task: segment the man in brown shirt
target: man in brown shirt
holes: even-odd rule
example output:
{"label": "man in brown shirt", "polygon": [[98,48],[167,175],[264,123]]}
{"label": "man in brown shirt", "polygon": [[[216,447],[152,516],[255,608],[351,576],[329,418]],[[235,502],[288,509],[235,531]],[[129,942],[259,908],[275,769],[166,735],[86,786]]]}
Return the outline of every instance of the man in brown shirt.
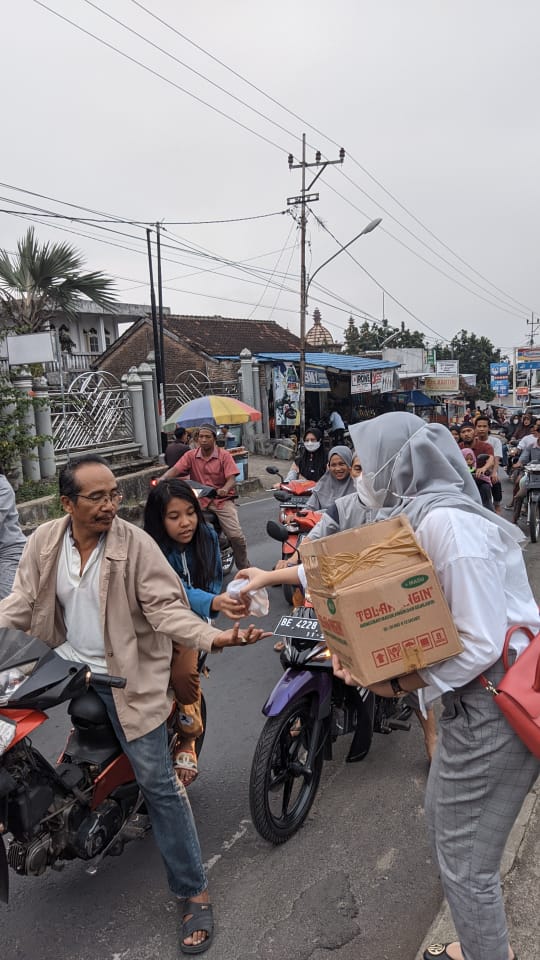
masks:
{"label": "man in brown shirt", "polygon": [[481,476],[492,470],[495,465],[495,460],[493,446],[489,443],[480,440],[475,434],[475,429],[472,424],[464,423],[460,429],[460,438],[459,443],[461,447],[472,449],[476,457],[481,454],[485,454],[489,457],[485,464],[476,469],[476,475]]}

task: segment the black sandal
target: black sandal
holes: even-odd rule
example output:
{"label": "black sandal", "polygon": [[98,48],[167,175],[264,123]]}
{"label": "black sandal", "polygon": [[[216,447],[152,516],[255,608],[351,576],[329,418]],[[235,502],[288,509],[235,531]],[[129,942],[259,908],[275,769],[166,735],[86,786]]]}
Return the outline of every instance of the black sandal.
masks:
{"label": "black sandal", "polygon": [[[186,900],[181,907],[182,912],[180,948],[184,954],[200,954],[206,951],[210,946],[213,940],[214,928],[212,905],[208,903]],[[186,945],[184,942],[186,938],[193,935],[196,931],[202,931],[207,934],[206,938],[199,944]],[[182,919],[185,915],[190,917],[186,920]]]}
{"label": "black sandal", "polygon": [[[439,944],[435,943],[430,945],[424,952],[423,956],[423,960],[452,960],[447,952],[446,947],[450,944]],[[518,960],[517,956],[514,953],[514,960]]]}

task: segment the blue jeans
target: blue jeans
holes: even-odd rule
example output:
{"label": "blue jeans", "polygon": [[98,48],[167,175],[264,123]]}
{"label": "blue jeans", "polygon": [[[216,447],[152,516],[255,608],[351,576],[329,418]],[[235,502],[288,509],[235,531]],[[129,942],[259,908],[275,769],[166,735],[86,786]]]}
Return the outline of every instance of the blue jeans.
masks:
{"label": "blue jeans", "polygon": [[143,794],[157,844],[165,865],[170,889],[177,897],[186,898],[195,896],[206,890],[207,884],[195,822],[185,788],[178,782],[173,769],[168,743],[167,728],[165,723],[143,736],[128,742],[120,724],[111,691],[99,689],[99,695],[104,703],[117,737],[133,768],[136,779]]}

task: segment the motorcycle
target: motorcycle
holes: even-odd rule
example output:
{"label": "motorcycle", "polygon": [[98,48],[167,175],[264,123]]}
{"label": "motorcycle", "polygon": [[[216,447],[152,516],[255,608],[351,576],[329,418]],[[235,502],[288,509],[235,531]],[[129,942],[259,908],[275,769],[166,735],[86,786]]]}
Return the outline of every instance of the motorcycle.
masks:
{"label": "motorcycle", "polygon": [[[230,573],[234,564],[234,556],[231,544],[228,537],[224,532],[219,521],[219,517],[212,511],[203,508],[202,510],[204,519],[207,524],[213,527],[218,538],[220,552],[222,571],[224,577]],[[188,479],[182,478],[183,482],[187,483],[191,487],[198,499],[204,498],[213,499],[216,497],[217,493],[216,489]],[[150,480],[150,485],[154,487],[159,483],[160,476],[153,476]]]}
{"label": "motorcycle", "polygon": [[[303,539],[317,523],[322,516],[321,512],[306,509],[306,504],[315,485],[314,481],[294,480],[286,483],[278,469],[267,465],[266,472],[281,479],[280,489],[273,491],[273,496],[280,504],[279,521],[287,532],[287,538],[282,541],[282,560],[289,561],[293,559]],[[292,605],[294,598],[295,588],[287,584],[283,584],[283,591],[286,602]]]}
{"label": "motorcycle", "polygon": [[527,522],[529,530],[530,539],[532,543],[536,543],[540,536],[540,463],[531,463],[525,465],[524,469],[527,480],[527,489],[526,502]]}
{"label": "motorcycle", "polygon": [[[312,607],[306,597],[305,606],[296,609],[293,615],[282,617],[274,632],[286,641],[280,659],[284,672],[263,707],[262,712],[267,718],[257,744],[252,762],[249,791],[251,816],[255,827],[262,838],[276,845],[286,842],[303,825],[316,796],[325,760],[332,760],[332,746],[338,736],[353,734],[346,762],[359,762],[366,757],[370,749],[374,732],[390,734],[393,730],[410,730],[411,707],[400,699],[381,698],[362,687],[349,687],[333,673],[330,653]],[[268,521],[274,538],[282,540],[286,532],[274,521]]]}
{"label": "motorcycle", "polygon": [[[150,826],[144,803],[130,764],[117,739],[97,689],[125,687],[124,678],[92,673],[84,664],[64,660],[43,642],[15,629],[0,629],[0,861],[0,899],[7,903],[9,896],[9,866],[19,875],[40,876],[49,868],[59,870],[70,860],[91,861],[87,872],[94,874],[105,855],[119,856],[128,841],[144,836]],[[72,728],[63,752],[54,766],[31,744],[30,735],[49,718],[44,711],[68,701]],[[174,708],[169,719],[169,740],[171,751],[175,744],[177,716]],[[10,833],[11,837],[6,851],[3,835]],[[202,714],[206,725],[206,711],[203,697]],[[197,744],[197,752],[201,750],[203,734]],[[200,669],[205,665],[202,655]]]}

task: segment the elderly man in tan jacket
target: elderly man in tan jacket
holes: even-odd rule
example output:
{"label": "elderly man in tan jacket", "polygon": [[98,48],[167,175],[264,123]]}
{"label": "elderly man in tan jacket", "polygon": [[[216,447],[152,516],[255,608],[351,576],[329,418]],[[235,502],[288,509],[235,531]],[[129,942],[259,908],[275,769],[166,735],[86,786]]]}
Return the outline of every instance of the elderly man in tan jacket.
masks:
{"label": "elderly man in tan jacket", "polygon": [[190,611],[181,582],[153,540],[145,532],[115,516],[121,498],[114,475],[103,458],[90,454],[67,463],[59,477],[61,501],[67,517],[44,524],[33,533],[25,548],[10,596],[0,602],[0,626],[26,630],[41,639],[67,659],[87,663],[93,670],[126,677],[126,689],[99,691],[120,742],[133,767],[145,800],[172,892],[184,902],[180,948],[186,953],[201,952],[210,946],[213,932],[212,914],[197,832],[185,790],[175,778],[168,746],[166,722],[170,707],[168,695],[172,642],[209,651],[257,641],[263,633],[251,626],[246,631],[213,629]]}

